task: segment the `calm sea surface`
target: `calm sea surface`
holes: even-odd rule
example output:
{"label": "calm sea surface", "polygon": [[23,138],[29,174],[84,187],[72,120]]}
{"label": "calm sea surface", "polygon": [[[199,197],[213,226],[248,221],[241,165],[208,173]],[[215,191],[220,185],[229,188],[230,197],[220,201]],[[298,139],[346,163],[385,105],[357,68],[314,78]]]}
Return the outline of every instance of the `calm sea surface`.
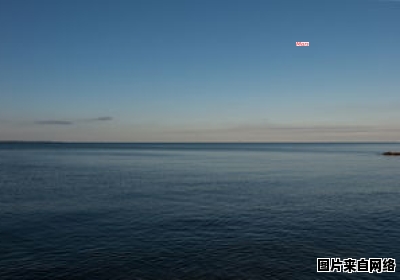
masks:
{"label": "calm sea surface", "polygon": [[400,150],[400,144],[27,144],[0,144],[0,279],[242,279],[400,279],[400,272],[379,274],[359,273],[316,273],[316,259],[324,257],[355,258],[396,258],[400,268],[400,157],[384,157],[379,153],[390,150]]}

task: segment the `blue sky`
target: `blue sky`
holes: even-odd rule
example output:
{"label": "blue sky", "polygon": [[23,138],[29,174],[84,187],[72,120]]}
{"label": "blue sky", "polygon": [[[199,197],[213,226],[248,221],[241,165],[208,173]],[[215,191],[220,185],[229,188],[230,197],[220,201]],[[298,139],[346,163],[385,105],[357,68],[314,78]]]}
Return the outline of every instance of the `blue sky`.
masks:
{"label": "blue sky", "polygon": [[[106,141],[121,142],[149,142],[289,141],[400,141],[400,2],[373,0],[279,0],[273,1],[251,0],[121,1],[77,0],[43,1],[0,0],[0,140]],[[295,41],[310,41],[310,47],[295,47]]]}

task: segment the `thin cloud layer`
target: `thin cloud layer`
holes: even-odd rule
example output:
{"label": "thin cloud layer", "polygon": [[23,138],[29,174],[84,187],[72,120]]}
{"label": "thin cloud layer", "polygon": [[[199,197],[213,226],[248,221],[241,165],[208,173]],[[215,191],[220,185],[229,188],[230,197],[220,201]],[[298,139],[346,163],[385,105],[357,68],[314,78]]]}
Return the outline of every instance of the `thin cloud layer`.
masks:
{"label": "thin cloud layer", "polygon": [[252,124],[227,127],[213,128],[185,129],[187,130],[176,130],[176,133],[215,133],[232,132],[243,133],[275,131],[280,131],[309,132],[337,132],[342,133],[353,132],[366,132],[380,128],[375,126],[359,125],[305,125],[301,126],[291,125],[284,125],[268,123],[267,124],[251,125]]}
{"label": "thin cloud layer", "polygon": [[92,119],[74,120],[76,121],[68,120],[41,120],[35,121],[35,124],[42,125],[59,125],[63,126],[66,125],[70,125],[82,123],[102,122],[109,121],[113,120],[113,118],[108,116],[102,116],[104,117],[90,118]]}
{"label": "thin cloud layer", "polygon": [[42,120],[38,121],[35,121],[35,124],[44,125],[72,125],[73,123],[73,122],[65,120]]}
{"label": "thin cloud layer", "polygon": [[113,118],[108,116],[103,116],[105,117],[99,117],[91,120],[96,121],[109,121],[113,120]]}
{"label": "thin cloud layer", "polygon": [[173,130],[175,137],[187,139],[187,141],[246,141],[251,142],[278,141],[296,141],[307,142],[330,141],[358,141],[362,140],[375,141],[391,141],[399,139],[400,126],[359,125],[353,124],[343,125],[321,124],[306,124],[302,125],[266,123],[264,124],[244,124],[236,126],[231,126],[207,128],[203,127],[196,128],[178,129]]}

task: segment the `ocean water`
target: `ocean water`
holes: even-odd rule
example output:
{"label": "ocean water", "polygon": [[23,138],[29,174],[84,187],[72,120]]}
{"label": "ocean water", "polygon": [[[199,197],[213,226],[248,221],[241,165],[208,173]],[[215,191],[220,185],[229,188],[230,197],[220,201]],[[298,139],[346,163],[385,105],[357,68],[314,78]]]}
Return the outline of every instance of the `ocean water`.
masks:
{"label": "ocean water", "polygon": [[59,144],[0,144],[0,279],[244,279],[400,279],[399,273],[316,273],[317,258],[395,258],[400,265],[400,157],[384,157],[379,153],[390,150],[400,150],[400,144]]}

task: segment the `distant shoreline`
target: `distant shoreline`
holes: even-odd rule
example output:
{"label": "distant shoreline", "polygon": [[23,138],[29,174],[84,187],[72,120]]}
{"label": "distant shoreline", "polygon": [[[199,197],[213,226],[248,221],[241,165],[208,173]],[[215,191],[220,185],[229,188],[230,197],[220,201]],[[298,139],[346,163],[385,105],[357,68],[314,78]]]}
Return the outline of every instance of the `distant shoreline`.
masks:
{"label": "distant shoreline", "polygon": [[35,141],[13,140],[0,140],[0,144],[164,144],[168,145],[169,144],[173,145],[180,144],[240,144],[400,144],[400,141],[396,142],[377,142],[373,141],[351,142],[292,142],[243,142],[237,141],[233,142],[80,142],[70,141],[72,142],[66,141]]}

